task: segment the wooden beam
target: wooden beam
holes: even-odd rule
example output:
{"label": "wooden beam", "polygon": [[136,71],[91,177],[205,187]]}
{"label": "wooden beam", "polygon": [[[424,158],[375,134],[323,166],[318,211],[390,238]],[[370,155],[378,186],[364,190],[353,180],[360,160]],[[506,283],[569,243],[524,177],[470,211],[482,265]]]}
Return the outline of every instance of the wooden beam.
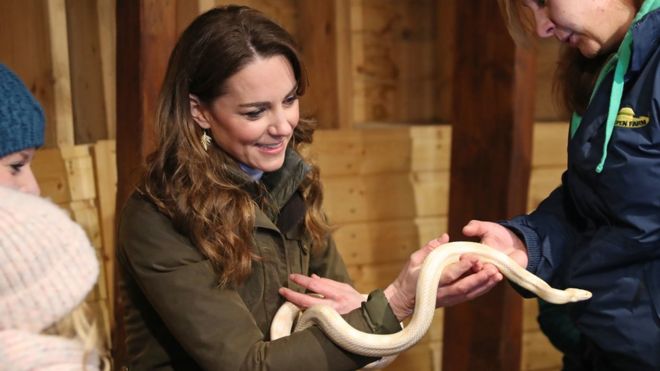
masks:
{"label": "wooden beam", "polygon": [[107,131],[107,137],[104,139],[116,139],[116,50],[116,10],[115,1],[97,0],[97,10],[99,41],[99,50],[104,96]]}
{"label": "wooden beam", "polygon": [[[160,87],[165,74],[169,55],[175,44],[177,32],[176,0],[118,0],[116,16],[117,22],[117,44],[122,46],[117,49],[117,166],[117,210],[121,210],[124,203],[133,191],[142,173],[146,156],[154,149],[153,121]],[[120,369],[125,358],[123,330],[120,325],[123,321],[118,321],[114,333],[113,354],[116,368]],[[121,319],[123,314],[119,294],[115,302],[115,318]]]}
{"label": "wooden beam", "polygon": [[153,121],[160,87],[166,71],[169,55],[176,41],[176,1],[144,0],[137,1],[117,0],[117,43],[123,47],[117,49],[117,150],[118,176],[118,192],[117,201],[119,210],[132,191],[141,174],[146,156],[154,149]]}
{"label": "wooden beam", "polygon": [[75,143],[80,144],[90,144],[100,140],[108,138],[108,129],[107,122],[103,67],[101,51],[99,19],[99,14],[96,1],[66,1],[66,13],[68,30],[70,65],[71,63],[71,86],[73,105],[73,124],[75,128]]}
{"label": "wooden beam", "polygon": [[[453,89],[454,125],[452,132],[452,146],[449,215],[449,231],[454,240],[462,238],[461,229],[470,219],[499,220],[525,212],[531,159],[535,58],[531,51],[518,49],[513,43],[499,14],[497,3],[493,1],[483,2],[468,1],[456,3],[456,19],[462,20],[457,23]],[[443,343],[443,370],[518,370],[520,365],[522,314],[521,298],[506,283],[502,283],[488,294],[479,299],[446,309],[444,332],[446,339],[453,339]]]}
{"label": "wooden beam", "polygon": [[75,145],[74,132],[72,100],[69,55],[69,47],[67,33],[67,27],[66,6],[64,0],[47,1],[46,9],[50,40],[50,45],[52,69],[52,75],[54,98],[54,123],[56,135],[56,142],[57,146]]}

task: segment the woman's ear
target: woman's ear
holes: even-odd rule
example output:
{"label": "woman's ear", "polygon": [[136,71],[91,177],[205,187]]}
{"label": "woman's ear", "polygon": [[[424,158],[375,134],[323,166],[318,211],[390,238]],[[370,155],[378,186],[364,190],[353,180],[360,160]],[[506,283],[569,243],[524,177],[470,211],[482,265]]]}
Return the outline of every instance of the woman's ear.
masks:
{"label": "woman's ear", "polygon": [[205,107],[195,95],[189,94],[190,111],[193,119],[202,129],[209,129],[211,126],[209,120],[207,120],[205,113]]}

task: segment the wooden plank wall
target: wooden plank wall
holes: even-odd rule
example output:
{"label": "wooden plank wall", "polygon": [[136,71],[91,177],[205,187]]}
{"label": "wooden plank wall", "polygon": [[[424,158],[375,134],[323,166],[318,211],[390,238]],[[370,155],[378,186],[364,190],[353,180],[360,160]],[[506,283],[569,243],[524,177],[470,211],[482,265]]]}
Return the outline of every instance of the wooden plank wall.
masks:
{"label": "wooden plank wall", "polygon": [[[335,235],[361,291],[385,284],[393,278],[411,251],[446,229],[450,127],[438,123],[452,123],[452,52],[455,32],[460,32],[460,22],[453,17],[456,0],[323,0],[323,12],[309,0],[177,0],[177,29],[181,30],[197,14],[219,4],[238,3],[256,7],[279,22],[299,40],[310,76],[309,94],[302,100],[302,112],[316,116],[321,128],[311,151],[318,160],[325,184],[328,213],[339,228]],[[47,119],[46,147],[63,147],[57,155],[44,151],[37,156],[35,167],[46,193],[67,208],[86,228],[96,246],[111,249],[113,238],[115,168],[96,165],[114,162],[114,141],[116,129],[115,85],[115,16],[116,0],[5,0],[0,2],[0,60],[18,73],[44,107]],[[564,160],[565,124],[536,124],[533,169],[530,186],[529,206],[530,210],[557,184]],[[535,325],[535,302],[527,301],[525,307],[522,370],[559,370],[559,357]],[[539,123],[560,120],[551,95],[551,79],[556,60],[556,44],[551,42],[540,42],[535,115]],[[389,370],[438,370],[441,364],[442,310],[423,343],[405,354]],[[93,183],[68,182],[74,176],[96,174]],[[112,256],[112,250],[103,250],[106,258]],[[98,294],[112,296],[107,290]]]}
{"label": "wooden plank wall", "polygon": [[76,144],[88,144],[103,139],[113,139],[115,130],[114,86],[115,82],[114,41],[114,0],[2,0],[0,4],[0,63],[6,64],[20,76],[44,108],[46,119],[46,147],[69,146]]}
{"label": "wooden plank wall", "polygon": [[70,212],[71,218],[82,226],[96,250],[100,265],[99,279],[86,300],[97,314],[98,324],[105,341],[109,344],[112,324],[112,274],[112,262],[114,258],[114,197],[116,190],[116,168],[114,158],[114,141],[102,141],[94,145],[62,146],[58,148],[39,149],[33,161],[32,166],[43,195]]}

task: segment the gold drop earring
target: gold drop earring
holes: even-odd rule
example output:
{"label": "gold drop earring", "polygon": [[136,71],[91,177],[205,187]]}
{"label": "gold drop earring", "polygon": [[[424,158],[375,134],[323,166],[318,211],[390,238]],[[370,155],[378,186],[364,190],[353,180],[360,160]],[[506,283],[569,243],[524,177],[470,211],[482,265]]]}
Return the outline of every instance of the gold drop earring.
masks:
{"label": "gold drop earring", "polygon": [[207,134],[207,130],[205,129],[203,129],[203,133],[201,137],[201,142],[202,146],[205,151],[208,151],[208,147],[211,143],[212,142],[212,138]]}

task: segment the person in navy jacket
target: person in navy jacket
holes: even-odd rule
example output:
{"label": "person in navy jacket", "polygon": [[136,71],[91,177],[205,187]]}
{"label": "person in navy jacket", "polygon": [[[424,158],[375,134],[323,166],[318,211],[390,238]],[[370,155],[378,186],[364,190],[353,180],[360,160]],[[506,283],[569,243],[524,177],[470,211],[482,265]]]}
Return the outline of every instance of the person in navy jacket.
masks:
{"label": "person in navy jacket", "polygon": [[463,229],[464,235],[481,238],[481,242],[505,252],[528,270],[556,286],[584,288],[594,293],[591,300],[573,305],[568,309],[579,338],[571,350],[576,357],[577,370],[660,370],[660,122],[660,0],[600,0],[586,1],[564,0],[498,0],[515,39],[524,41],[525,31],[534,31],[541,37],[554,37],[565,44],[557,76],[558,90],[572,114],[568,145],[568,164],[560,185],[530,214],[497,223],[472,220]]}

